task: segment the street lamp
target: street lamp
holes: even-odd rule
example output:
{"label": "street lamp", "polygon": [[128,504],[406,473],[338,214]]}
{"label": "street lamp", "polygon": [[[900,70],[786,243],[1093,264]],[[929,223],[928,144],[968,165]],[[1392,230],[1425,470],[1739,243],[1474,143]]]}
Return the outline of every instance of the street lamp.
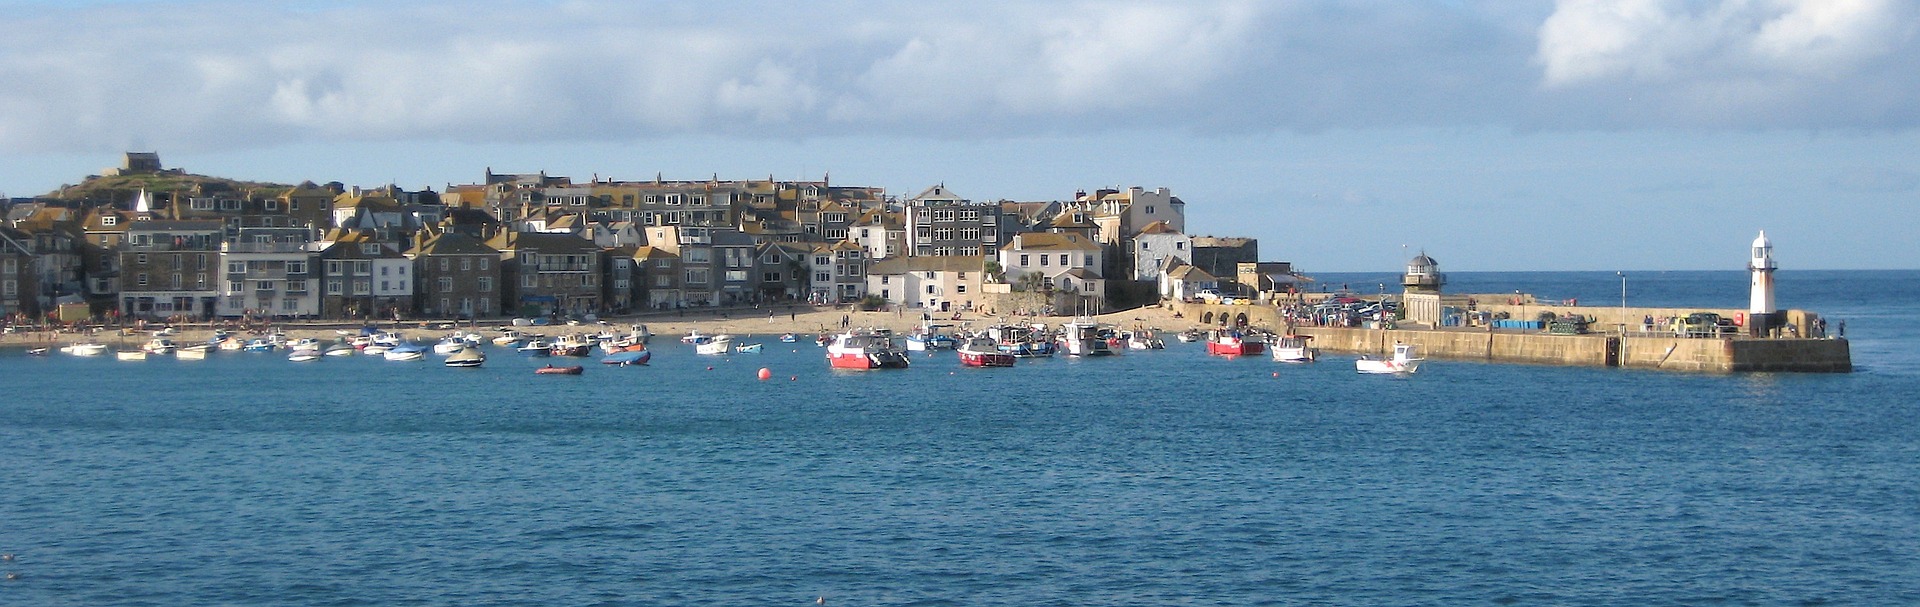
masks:
{"label": "street lamp", "polygon": [[1627,332],[1628,321],[1627,310],[1627,280],[1624,272],[1616,272],[1616,275],[1620,277],[1621,283],[1621,306],[1620,319],[1621,335],[1625,336]]}

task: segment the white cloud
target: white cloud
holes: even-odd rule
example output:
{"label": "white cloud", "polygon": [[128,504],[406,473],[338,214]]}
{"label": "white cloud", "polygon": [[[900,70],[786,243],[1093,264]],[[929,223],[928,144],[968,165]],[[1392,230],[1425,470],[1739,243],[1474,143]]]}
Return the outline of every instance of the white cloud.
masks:
{"label": "white cloud", "polygon": [[1501,126],[1529,129],[1639,128],[1644,126],[1910,128],[1919,123],[1912,10],[1892,0],[1565,1],[1553,6],[1492,0],[1415,4],[1350,1],[1169,0],[941,3],[732,3],[492,2],[231,4],[147,2],[0,12],[0,95],[0,152],[111,152],[136,142],[182,152],[302,142],[428,140],[502,143],[718,135],[802,138],[817,136],[998,137],[1145,129],[1232,133],[1339,128]]}

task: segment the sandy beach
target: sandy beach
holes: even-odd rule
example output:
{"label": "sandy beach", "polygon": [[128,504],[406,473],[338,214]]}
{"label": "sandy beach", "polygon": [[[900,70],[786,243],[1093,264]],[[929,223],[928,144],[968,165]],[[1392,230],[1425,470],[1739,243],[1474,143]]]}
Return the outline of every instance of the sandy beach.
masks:
{"label": "sandy beach", "polygon": [[[791,333],[809,335],[839,331],[844,317],[850,327],[879,327],[905,333],[919,326],[924,318],[919,310],[879,311],[850,311],[844,307],[819,307],[800,305],[790,308],[736,308],[630,315],[601,319],[617,331],[624,331],[634,324],[644,324],[655,336],[670,337],[695,332],[747,337]],[[90,340],[130,348],[138,347],[163,325],[149,324],[142,330],[108,327],[90,335],[73,332],[22,332],[0,336],[0,347],[42,347]],[[1175,318],[1171,309],[1147,307],[1094,316],[1097,321],[1124,327],[1142,326],[1167,331],[1178,331],[1200,326],[1191,319]],[[933,317],[937,323],[956,328],[981,328],[1002,322],[1042,323],[1054,325],[1070,321],[1073,317],[1019,316],[986,316],[969,312],[956,316],[951,312]],[[344,321],[272,323],[290,338],[336,339],[339,330],[354,331],[362,324]],[[393,330],[418,341],[432,341],[452,331],[453,322],[431,321],[373,322],[380,329]],[[238,325],[217,321],[173,326],[178,332],[170,338],[181,344],[208,340],[216,329],[226,328],[242,335],[251,333]],[[559,325],[517,327],[520,331],[548,335],[600,331],[604,328],[593,322],[577,326]],[[457,328],[489,335],[511,324],[510,319],[489,319],[474,323],[460,322]]]}

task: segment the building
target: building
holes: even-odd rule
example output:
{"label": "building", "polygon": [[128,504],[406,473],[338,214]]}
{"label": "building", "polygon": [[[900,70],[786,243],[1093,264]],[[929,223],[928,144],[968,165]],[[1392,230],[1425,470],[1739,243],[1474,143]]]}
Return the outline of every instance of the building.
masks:
{"label": "building", "polygon": [[314,317],[320,313],[319,272],[314,266],[317,257],[311,247],[311,232],[303,227],[283,228],[240,228],[232,241],[222,244],[222,265],[218,314],[229,318],[252,315],[278,317]]}
{"label": "building", "polygon": [[415,281],[414,300],[421,316],[434,318],[490,318],[508,312],[503,295],[506,288],[500,251],[465,233],[449,231],[435,235],[418,237],[419,242],[404,254],[411,260]]}
{"label": "building", "polygon": [[1192,265],[1192,238],[1171,227],[1169,223],[1156,221],[1147,225],[1132,240],[1131,269],[1130,276],[1134,281],[1157,282],[1171,268],[1181,265]]}
{"label": "building", "polygon": [[829,244],[816,244],[810,249],[808,268],[810,275],[808,299],[814,303],[819,304],[850,303],[864,298],[867,293],[866,249],[850,240],[843,240]]}
{"label": "building", "polygon": [[134,222],[120,235],[123,240],[118,253],[119,311],[122,316],[132,318],[162,319],[177,316],[205,319],[221,313],[216,306],[221,294],[224,226],[219,221],[182,221],[147,220]]}
{"label": "building", "polygon": [[1085,235],[1078,233],[1027,233],[1015,235],[1011,241],[1001,248],[999,262],[1008,282],[1015,290],[1053,293],[1052,303],[1058,310],[1080,313],[1097,313],[1104,309],[1106,288],[1101,273],[1104,249]]}
{"label": "building", "polygon": [[397,319],[413,314],[415,307],[414,263],[393,243],[381,239],[374,230],[334,230],[319,243],[322,287],[321,314],[329,318]]}
{"label": "building", "polygon": [[1247,238],[1198,236],[1192,240],[1193,255],[1191,263],[1208,274],[1222,280],[1220,287],[1223,294],[1237,294],[1251,297],[1257,285],[1243,289],[1237,281],[1239,263],[1253,263],[1259,261],[1257,239]]}
{"label": "building", "polygon": [[977,203],[960,197],[941,185],[936,185],[907,200],[904,208],[905,222],[910,228],[906,233],[906,250],[913,256],[993,256],[1000,242],[999,226],[1000,206],[996,203]]}
{"label": "building", "polygon": [[602,250],[590,241],[569,235],[517,232],[507,231],[496,236],[486,244],[502,253],[505,274],[512,286],[506,301],[512,308],[506,311],[525,315],[570,314],[581,315],[602,311]]}
{"label": "building", "polygon": [[987,300],[983,287],[986,281],[985,258],[959,256],[898,257],[878,262],[867,270],[867,290],[897,305],[940,312],[946,312],[977,309]]}

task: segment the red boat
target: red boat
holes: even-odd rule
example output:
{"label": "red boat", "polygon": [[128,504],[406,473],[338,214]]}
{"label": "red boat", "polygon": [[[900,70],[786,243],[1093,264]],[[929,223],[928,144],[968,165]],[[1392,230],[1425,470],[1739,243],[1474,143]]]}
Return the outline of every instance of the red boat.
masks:
{"label": "red boat", "polygon": [[964,366],[975,367],[1012,367],[1015,363],[1016,357],[1012,354],[1000,351],[995,340],[989,337],[973,337],[957,348],[959,359]]}
{"label": "red boat", "polygon": [[535,374],[574,375],[580,375],[584,373],[584,368],[580,366],[573,366],[557,367],[550,365],[535,370]]}
{"label": "red boat", "polygon": [[1264,339],[1260,334],[1231,329],[1221,329],[1209,332],[1206,345],[1209,354],[1224,356],[1243,356],[1258,355],[1267,351]]}
{"label": "red boat", "polygon": [[826,349],[831,366],[835,368],[864,369],[889,368],[907,368],[910,362],[905,355],[894,349],[889,336],[863,331],[852,331],[838,335]]}

